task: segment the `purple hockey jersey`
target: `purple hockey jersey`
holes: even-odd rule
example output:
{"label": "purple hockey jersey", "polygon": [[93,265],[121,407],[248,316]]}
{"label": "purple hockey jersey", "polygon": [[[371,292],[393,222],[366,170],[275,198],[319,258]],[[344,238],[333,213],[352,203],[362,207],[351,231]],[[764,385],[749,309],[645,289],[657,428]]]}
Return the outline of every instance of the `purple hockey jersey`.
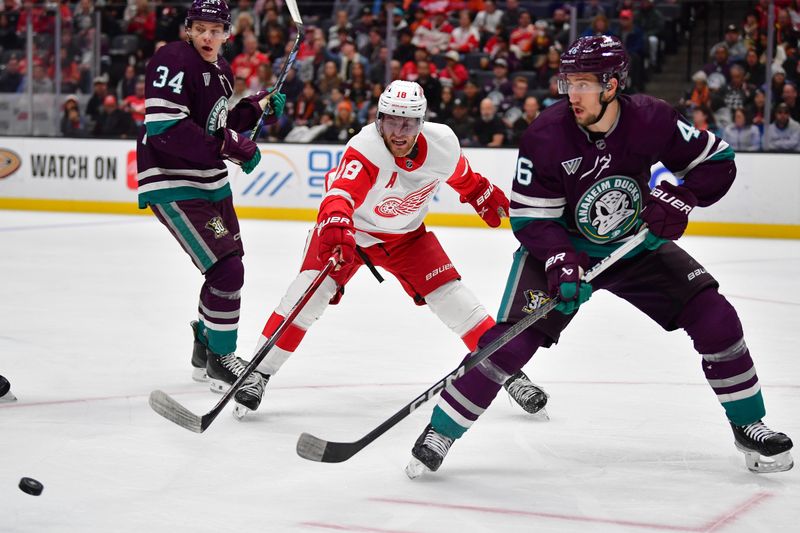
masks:
{"label": "purple hockey jersey", "polygon": [[228,99],[232,94],[233,77],[230,65],[220,56],[215,64],[205,61],[190,43],[180,41],[167,44],[157,51],[147,65],[145,99],[146,110],[145,123],[139,134],[137,145],[138,194],[140,209],[152,204],[197,198],[217,201],[231,195],[226,166],[219,154],[222,141],[213,134],[217,129],[225,127],[240,131],[251,128],[259,118],[261,110],[257,103],[244,99],[229,114]]}
{"label": "purple hockey jersey", "polygon": [[676,111],[663,101],[646,95],[620,95],[620,115],[612,128],[604,134],[591,133],[577,124],[566,99],[546,108],[526,131],[521,140],[511,196],[510,216],[512,227],[518,239],[537,259],[544,260],[552,249],[569,245],[594,257],[604,257],[630,237],[641,224],[639,216],[649,194],[650,167],[659,160],[693,192],[702,207],[714,203],[728,191],[735,177],[734,153],[727,143],[710,132],[699,131],[685,121]]}

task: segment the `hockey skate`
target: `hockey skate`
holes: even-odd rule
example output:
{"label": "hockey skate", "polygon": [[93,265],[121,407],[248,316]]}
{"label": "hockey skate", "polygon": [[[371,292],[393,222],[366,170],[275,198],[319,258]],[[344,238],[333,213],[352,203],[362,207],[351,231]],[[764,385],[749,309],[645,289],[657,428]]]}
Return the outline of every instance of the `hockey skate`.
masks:
{"label": "hockey skate", "polygon": [[[232,385],[245,369],[248,363],[232,354],[218,355],[209,350],[207,356],[207,373],[210,384],[210,388],[213,392],[224,393]],[[233,411],[234,417],[240,420],[250,411],[255,411],[259,406],[263,395],[266,382],[262,374],[258,372],[253,372],[235,393],[234,400],[236,404]]]}
{"label": "hockey skate", "polygon": [[426,472],[435,472],[440,467],[454,440],[439,433],[432,429],[432,427],[429,423],[415,443],[412,449],[412,458],[405,470],[409,478],[414,479],[420,476]]}
{"label": "hockey skate", "polygon": [[192,379],[198,382],[208,382],[208,378],[206,369],[207,361],[207,346],[202,337],[202,334],[199,330],[199,321],[190,321],[190,327],[192,328],[194,340],[191,363],[193,368]]}
{"label": "hockey skate", "polygon": [[545,420],[549,420],[549,416],[545,408],[548,400],[549,396],[543,389],[535,384],[520,370],[512,376],[504,383],[504,387],[511,398],[527,412],[531,414],[535,414],[538,419]]}
{"label": "hockey skate", "polygon": [[751,471],[757,473],[770,473],[790,470],[793,466],[793,460],[789,451],[793,445],[791,439],[786,435],[770,429],[760,420],[751,424],[744,426],[731,425],[735,438],[735,445],[739,451],[745,454],[747,468]]}
{"label": "hockey skate", "polygon": [[0,374],[0,403],[12,402],[18,399],[11,393],[10,386],[10,382],[4,377]]}

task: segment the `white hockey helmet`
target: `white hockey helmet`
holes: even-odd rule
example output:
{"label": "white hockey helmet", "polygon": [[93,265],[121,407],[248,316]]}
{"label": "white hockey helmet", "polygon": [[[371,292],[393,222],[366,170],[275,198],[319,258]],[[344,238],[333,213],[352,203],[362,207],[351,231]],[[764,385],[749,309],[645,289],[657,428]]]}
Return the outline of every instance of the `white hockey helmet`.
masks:
{"label": "white hockey helmet", "polygon": [[379,98],[378,107],[378,113],[383,114],[414,118],[424,119],[427,108],[427,102],[421,86],[415,82],[399,80],[395,80],[389,84]]}

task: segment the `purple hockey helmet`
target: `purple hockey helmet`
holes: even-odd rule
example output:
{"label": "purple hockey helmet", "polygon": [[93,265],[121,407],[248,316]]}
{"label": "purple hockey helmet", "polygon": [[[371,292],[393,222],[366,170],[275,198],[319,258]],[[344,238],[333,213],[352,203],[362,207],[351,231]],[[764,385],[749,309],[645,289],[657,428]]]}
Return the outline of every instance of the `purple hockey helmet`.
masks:
{"label": "purple hockey helmet", "polygon": [[227,4],[224,0],[193,0],[186,17],[186,27],[189,27],[193,21],[200,21],[223,24],[226,31],[230,28],[231,22],[231,16],[229,8]]}
{"label": "purple hockey helmet", "polygon": [[622,42],[615,36],[599,35],[601,36],[587,36],[577,39],[561,56],[559,71],[559,83],[561,87],[562,80],[566,81],[566,74],[588,73],[597,75],[601,84],[606,85],[611,78],[616,77],[619,82],[619,90],[624,89],[627,83],[630,60]]}

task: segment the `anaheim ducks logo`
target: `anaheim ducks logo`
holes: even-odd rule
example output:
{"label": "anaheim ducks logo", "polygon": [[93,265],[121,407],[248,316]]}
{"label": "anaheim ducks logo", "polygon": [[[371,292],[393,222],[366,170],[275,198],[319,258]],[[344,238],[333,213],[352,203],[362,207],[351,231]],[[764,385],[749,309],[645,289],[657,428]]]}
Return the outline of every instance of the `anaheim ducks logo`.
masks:
{"label": "anaheim ducks logo", "polygon": [[421,209],[427,202],[436,189],[439,181],[434,181],[411,193],[402,198],[391,196],[384,199],[375,206],[374,212],[380,216],[390,218],[400,215],[409,215]]}
{"label": "anaheim ducks logo", "polygon": [[21,160],[18,154],[8,149],[0,149],[0,179],[6,178],[16,172],[21,167]]}
{"label": "anaheim ducks logo", "polygon": [[522,307],[522,311],[527,314],[531,314],[551,300],[546,292],[539,290],[528,289],[523,292],[527,303]]}

